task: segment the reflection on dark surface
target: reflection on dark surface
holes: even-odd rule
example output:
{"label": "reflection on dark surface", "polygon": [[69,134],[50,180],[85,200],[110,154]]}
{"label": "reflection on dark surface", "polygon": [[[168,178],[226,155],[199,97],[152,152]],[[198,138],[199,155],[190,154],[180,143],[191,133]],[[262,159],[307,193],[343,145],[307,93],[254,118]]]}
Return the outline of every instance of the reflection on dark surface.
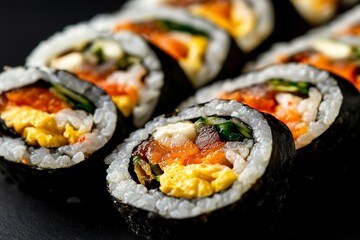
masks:
{"label": "reflection on dark surface", "polygon": [[125,225],[113,206],[108,202],[78,203],[68,204],[70,203],[58,203],[52,202],[29,195],[21,191],[13,184],[0,175],[0,239],[6,239],[10,240],[15,239],[39,240],[44,239],[76,239],[80,240],[91,239],[137,239],[132,234],[128,232]]}
{"label": "reflection on dark surface", "polygon": [[[74,239],[81,240],[104,239],[108,240],[117,239],[136,239],[136,237],[129,231],[116,210],[109,202],[77,203],[56,203],[47,201],[27,194],[21,191],[11,182],[7,181],[3,175],[0,175],[0,239],[25,239],[29,240],[56,239]],[[359,225],[360,219],[357,217],[360,211],[359,205],[350,200],[348,205],[344,205],[341,200],[338,205],[330,205],[310,196],[301,199],[301,204],[297,205],[300,201],[290,202],[289,209],[285,212],[277,230],[272,237],[278,239],[296,240],[311,239],[359,239],[360,233]],[[329,199],[329,204],[333,201]]]}

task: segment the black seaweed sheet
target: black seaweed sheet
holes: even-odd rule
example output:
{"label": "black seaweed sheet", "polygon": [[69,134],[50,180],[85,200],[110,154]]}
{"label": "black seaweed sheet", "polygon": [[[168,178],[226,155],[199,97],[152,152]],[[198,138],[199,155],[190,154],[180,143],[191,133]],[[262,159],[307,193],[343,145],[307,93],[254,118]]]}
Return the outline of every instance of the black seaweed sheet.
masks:
{"label": "black seaweed sheet", "polygon": [[[4,176],[0,173],[0,240],[15,240],[60,240],[67,239],[88,240],[136,239],[136,236],[129,232],[110,202],[97,203],[97,202],[62,204],[38,198],[21,191],[13,184],[7,181]],[[115,11],[122,6],[123,0],[100,2],[80,0],[68,0],[60,1],[40,0],[28,1],[2,0],[0,4],[0,27],[1,31],[0,44],[0,67],[23,65],[26,57],[38,43],[67,25],[87,20],[99,13]],[[360,202],[351,198],[354,194],[344,195],[344,201],[350,204],[330,205],[315,199],[299,207],[291,206],[292,211],[286,211],[279,229],[279,233],[273,235],[277,239],[297,240],[308,239],[360,239]],[[282,24],[283,31],[277,30],[276,38],[270,38],[277,41],[288,40],[292,30],[286,29],[286,25]],[[281,8],[280,0],[274,0],[277,8]],[[358,189],[353,189],[354,193]]]}

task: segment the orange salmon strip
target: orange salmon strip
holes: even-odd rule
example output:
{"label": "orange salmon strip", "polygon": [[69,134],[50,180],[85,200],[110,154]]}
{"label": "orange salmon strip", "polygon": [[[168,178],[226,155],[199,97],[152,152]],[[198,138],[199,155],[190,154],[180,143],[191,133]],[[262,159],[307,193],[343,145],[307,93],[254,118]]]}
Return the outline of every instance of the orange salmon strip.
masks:
{"label": "orange salmon strip", "polygon": [[155,45],[175,59],[178,60],[187,56],[188,52],[188,48],[185,44],[171,36],[157,27],[155,23],[151,22],[147,23],[140,23],[138,24],[134,23],[129,22],[125,23],[117,24],[114,30],[116,32],[124,30],[129,30],[142,35],[147,38]]}
{"label": "orange salmon strip", "polygon": [[71,108],[71,106],[64,100],[57,96],[46,88],[36,87],[26,87],[19,89],[15,90],[5,93],[5,96],[9,102],[7,104],[18,106],[27,106],[49,113],[56,113],[61,110],[65,108]]}

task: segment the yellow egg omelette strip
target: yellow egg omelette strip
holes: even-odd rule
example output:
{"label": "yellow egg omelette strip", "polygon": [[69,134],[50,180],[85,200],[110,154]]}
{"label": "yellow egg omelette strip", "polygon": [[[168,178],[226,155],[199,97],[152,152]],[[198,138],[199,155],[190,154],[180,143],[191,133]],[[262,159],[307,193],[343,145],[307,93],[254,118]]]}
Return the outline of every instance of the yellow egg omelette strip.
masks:
{"label": "yellow egg omelette strip", "polygon": [[238,178],[238,175],[231,169],[229,167],[217,164],[192,164],[185,166],[175,163],[165,168],[164,174],[160,175],[160,190],[168,195],[176,197],[187,198],[206,197],[226,189]]}
{"label": "yellow egg omelette strip", "polygon": [[112,96],[112,99],[116,105],[119,110],[120,108],[120,110],[125,117],[129,117],[131,114],[136,104],[136,102],[132,100],[131,99],[129,96],[123,95],[119,95],[121,96]]}
{"label": "yellow egg omelette strip", "polygon": [[207,48],[208,42],[207,38],[200,36],[195,36],[190,38],[190,40],[186,42],[187,48],[188,46],[188,53],[186,57],[187,58],[180,59],[179,63],[181,66],[185,71],[185,72],[191,76],[201,68],[203,64],[203,58]]}
{"label": "yellow egg omelette strip", "polygon": [[20,107],[14,107],[8,108],[0,114],[5,123],[8,128],[12,128],[24,138],[28,144],[36,146],[40,146],[48,148],[55,147],[59,147],[70,143],[71,144],[76,142],[79,136],[83,134],[72,127],[68,125],[64,128],[59,128],[56,123],[55,114],[51,114],[25,106]]}
{"label": "yellow egg omelette strip", "polygon": [[220,14],[213,11],[209,11],[209,8],[201,5],[190,8],[193,14],[201,16],[211,21],[216,25],[224,29],[231,34],[235,38],[239,37],[244,36],[253,30],[256,26],[256,18],[255,14],[252,9],[251,9],[244,3],[237,1],[233,1],[229,16],[225,17]]}

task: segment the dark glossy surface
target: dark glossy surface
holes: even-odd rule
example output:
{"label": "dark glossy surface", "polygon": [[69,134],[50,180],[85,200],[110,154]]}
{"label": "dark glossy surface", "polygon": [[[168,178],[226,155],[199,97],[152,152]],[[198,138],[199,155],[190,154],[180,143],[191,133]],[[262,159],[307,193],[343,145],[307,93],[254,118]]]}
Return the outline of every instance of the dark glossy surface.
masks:
{"label": "dark glossy surface", "polygon": [[111,204],[107,202],[69,203],[64,202],[60,203],[51,201],[30,195],[18,189],[15,185],[7,181],[1,174],[0,181],[0,240],[25,240],[74,239],[79,240],[102,239],[112,240],[113,239],[135,239],[135,236],[128,232],[126,227]]}
{"label": "dark glossy surface", "polygon": [[[26,193],[16,187],[12,182],[9,182],[0,174],[0,240],[46,240],[50,239],[59,240],[65,239],[88,240],[138,239],[127,228],[122,219],[115,210],[110,202],[103,201],[99,202],[95,201],[90,203],[59,203],[40,198]],[[302,206],[291,205],[292,210],[286,211],[279,225],[279,229],[273,234],[272,238],[292,240],[319,239],[360,239],[360,219],[358,218],[360,211],[359,205],[350,200],[348,205],[341,201],[337,204],[332,205],[325,202],[321,202],[319,198],[313,198],[309,195],[306,201],[304,199]]]}

